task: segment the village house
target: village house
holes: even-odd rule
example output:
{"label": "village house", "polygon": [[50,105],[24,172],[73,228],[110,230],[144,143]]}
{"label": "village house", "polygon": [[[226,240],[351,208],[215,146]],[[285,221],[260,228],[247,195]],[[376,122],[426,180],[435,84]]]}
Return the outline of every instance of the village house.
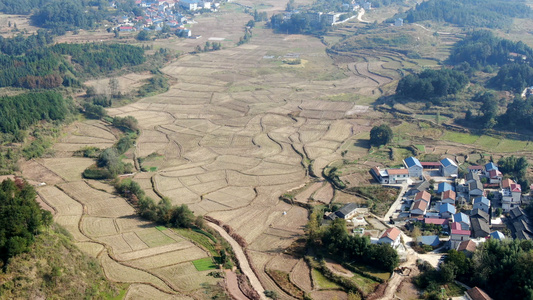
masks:
{"label": "village house", "polygon": [[198,6],[199,2],[198,0],[180,0],[179,3],[180,6],[186,10],[192,11],[196,11],[197,10],[202,8]]}
{"label": "village house", "polygon": [[449,203],[443,203],[439,208],[439,213],[441,217],[441,218],[446,219],[451,218],[456,212],[456,207],[453,205]]}
{"label": "village house", "polygon": [[484,167],[485,167],[485,173],[487,173],[493,170],[498,170],[498,169],[497,165],[492,162],[487,163]]}
{"label": "village house", "polygon": [[415,184],[411,190],[409,190],[408,195],[413,195],[426,190],[429,189],[430,185],[429,181],[422,181],[422,182]]}
{"label": "village house", "polygon": [[476,243],[471,240],[467,240],[469,241],[465,241],[461,242],[456,250],[459,252],[463,252],[467,258],[468,256],[470,259],[473,255],[477,246]]}
{"label": "village house", "polygon": [[512,180],[510,179],[506,179],[502,181],[502,188],[500,192],[502,196],[502,208],[504,212],[508,212],[512,209],[516,207],[520,206],[522,193],[521,186]]}
{"label": "village house", "polygon": [[465,214],[461,212],[453,215],[453,222],[456,223],[460,225],[462,230],[470,230],[470,218]]}
{"label": "village house", "polygon": [[442,182],[438,184],[437,193],[439,193],[440,194],[450,190],[454,191],[454,188],[450,183],[446,182]]}
{"label": "village house", "polygon": [[400,245],[401,241],[401,232],[398,228],[394,227],[392,227],[385,230],[385,231],[381,236],[378,242],[378,243],[383,244],[389,244],[392,248],[396,248]]}
{"label": "village house", "polygon": [[488,223],[490,222],[490,218],[488,214],[484,211],[479,209],[473,209],[470,214],[470,217],[471,219],[476,218],[480,218],[484,220],[484,221]]}
{"label": "village house", "polygon": [[407,167],[409,174],[410,177],[414,177],[421,178],[423,177],[423,168],[420,162],[417,158],[413,157],[409,157],[405,159],[404,159],[403,163],[406,169]]}
{"label": "village house", "polygon": [[527,216],[520,207],[516,207],[509,212],[509,218],[510,224],[509,228],[514,238],[525,240],[529,240],[533,239],[533,226],[531,222]]}
{"label": "village house", "polygon": [[463,230],[460,223],[454,222],[450,224],[451,231],[449,243],[450,249],[457,249],[460,243],[464,241],[469,241],[471,232],[468,230]]}
{"label": "village house", "polygon": [[422,200],[429,204],[431,200],[431,194],[428,192],[424,190],[416,194],[414,198],[414,201]]}
{"label": "village house", "polygon": [[407,169],[389,169],[381,170],[378,166],[371,168],[371,173],[378,183],[383,184],[392,184],[403,183],[409,179],[409,174]]}
{"label": "village house", "polygon": [[467,300],[492,300],[492,298],[482,290],[477,287],[475,287],[466,291],[464,295]]}
{"label": "village house", "polygon": [[348,203],[334,213],[335,216],[330,216],[334,214],[330,215],[329,219],[341,218],[346,220],[352,218],[357,212],[358,205],[354,203]]}
{"label": "village house", "polygon": [[414,201],[411,207],[410,212],[410,216],[413,217],[425,216],[429,203],[424,200],[416,200],[418,201]]}
{"label": "village house", "polygon": [[473,209],[479,209],[486,212],[487,213],[489,213],[490,205],[490,199],[489,201],[485,196],[475,197],[473,204]]}
{"label": "village house", "polygon": [[474,173],[480,175],[482,175],[484,170],[484,166],[474,165],[473,166],[469,166],[468,169],[469,173]]}
{"label": "village house", "polygon": [[458,175],[458,167],[456,163],[452,160],[448,158],[445,158],[440,161],[440,166],[439,168],[441,175],[445,177],[456,176]]}
{"label": "village house", "polygon": [[483,185],[480,180],[475,180],[477,181],[473,181],[469,182],[469,195],[472,199],[472,197],[482,196],[483,194],[484,188],[483,190]]}
{"label": "village house", "polygon": [[485,238],[489,236],[490,232],[489,223],[482,218],[471,218],[470,223],[471,221],[471,225],[472,237],[475,238]]}
{"label": "village house", "polygon": [[439,239],[438,235],[432,235],[428,236],[421,236],[417,237],[417,241],[419,244],[433,246],[433,247],[437,247],[440,243],[440,239]]}
{"label": "village house", "polygon": [[449,221],[448,219],[432,218],[424,218],[423,222],[426,224],[433,224],[441,226],[444,229],[449,227]]}
{"label": "village house", "polygon": [[455,205],[456,195],[456,193],[452,190],[451,189],[442,193],[441,200],[442,203],[447,203]]}
{"label": "village house", "polygon": [[495,170],[491,170],[485,175],[488,177],[489,181],[489,183],[494,184],[500,184],[503,178],[503,176],[501,172],[497,169],[493,169]]}

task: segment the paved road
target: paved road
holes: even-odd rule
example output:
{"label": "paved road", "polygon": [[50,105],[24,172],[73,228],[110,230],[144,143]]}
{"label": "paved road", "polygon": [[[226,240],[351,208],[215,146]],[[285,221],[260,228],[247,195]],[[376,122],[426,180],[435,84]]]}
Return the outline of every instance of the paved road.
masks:
{"label": "paved road", "polygon": [[242,248],[224,229],[217,225],[213,223],[207,221],[207,224],[221,234],[221,235],[232,247],[236,257],[239,262],[240,269],[249,279],[252,287],[258,292],[261,298],[265,300],[267,299],[264,295],[264,289],[261,283],[251,268],[248,260]]}

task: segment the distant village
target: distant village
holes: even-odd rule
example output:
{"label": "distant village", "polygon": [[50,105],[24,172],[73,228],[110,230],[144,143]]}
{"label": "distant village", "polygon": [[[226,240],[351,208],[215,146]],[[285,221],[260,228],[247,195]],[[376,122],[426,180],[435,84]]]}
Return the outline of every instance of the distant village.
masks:
{"label": "distant village", "polygon": [[[435,162],[420,162],[415,156],[404,159],[402,168],[392,168],[382,169],[378,167],[371,168],[370,173],[378,184],[402,188],[397,200],[392,206],[387,217],[381,220],[382,228],[378,235],[367,232],[368,225],[367,218],[380,219],[370,214],[368,209],[354,203],[347,204],[335,212],[325,215],[325,221],[343,218],[353,227],[353,234],[368,235],[373,243],[387,243],[397,250],[401,257],[405,257],[405,248],[400,241],[402,233],[414,239],[412,245],[416,247],[454,249],[471,255],[479,244],[489,239],[496,239],[500,240],[508,238],[527,240],[533,239],[533,225],[521,207],[529,203],[530,196],[523,194],[521,185],[509,178],[505,178],[495,163],[491,162],[484,165],[470,165],[464,178],[459,178],[459,169],[457,163],[449,157]],[[432,231],[431,235],[412,236],[412,229],[418,225],[422,233]]]}
{"label": "distant village", "polygon": [[[192,37],[192,31],[184,25],[194,23],[192,19],[191,15],[198,12],[217,11],[220,5],[220,1],[198,0],[135,0],[137,6],[143,9],[143,15],[139,16],[132,15],[126,15],[115,18],[116,26],[112,29],[122,32],[129,32],[145,30],[146,31],[161,31],[166,27],[171,31],[183,37]],[[110,7],[116,8],[116,2],[110,1]]]}

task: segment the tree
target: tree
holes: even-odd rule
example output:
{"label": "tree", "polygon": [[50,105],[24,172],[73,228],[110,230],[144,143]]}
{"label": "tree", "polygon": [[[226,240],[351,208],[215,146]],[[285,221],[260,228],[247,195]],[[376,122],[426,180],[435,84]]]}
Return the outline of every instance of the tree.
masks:
{"label": "tree", "polygon": [[378,147],[382,145],[385,145],[392,141],[393,137],[393,133],[391,128],[387,125],[386,124],[382,124],[382,125],[373,127],[370,132],[370,145],[372,146],[376,146]]}

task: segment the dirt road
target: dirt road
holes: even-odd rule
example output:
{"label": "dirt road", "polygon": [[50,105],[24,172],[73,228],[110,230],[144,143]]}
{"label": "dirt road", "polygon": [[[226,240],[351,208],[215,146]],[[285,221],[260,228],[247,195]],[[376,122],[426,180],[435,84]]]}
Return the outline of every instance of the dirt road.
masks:
{"label": "dirt road", "polygon": [[208,221],[207,224],[221,234],[221,235],[231,246],[239,263],[240,268],[243,273],[249,278],[251,285],[259,294],[262,299],[268,299],[264,295],[264,289],[261,283],[251,268],[248,260],[242,248],[224,229],[217,225]]}

